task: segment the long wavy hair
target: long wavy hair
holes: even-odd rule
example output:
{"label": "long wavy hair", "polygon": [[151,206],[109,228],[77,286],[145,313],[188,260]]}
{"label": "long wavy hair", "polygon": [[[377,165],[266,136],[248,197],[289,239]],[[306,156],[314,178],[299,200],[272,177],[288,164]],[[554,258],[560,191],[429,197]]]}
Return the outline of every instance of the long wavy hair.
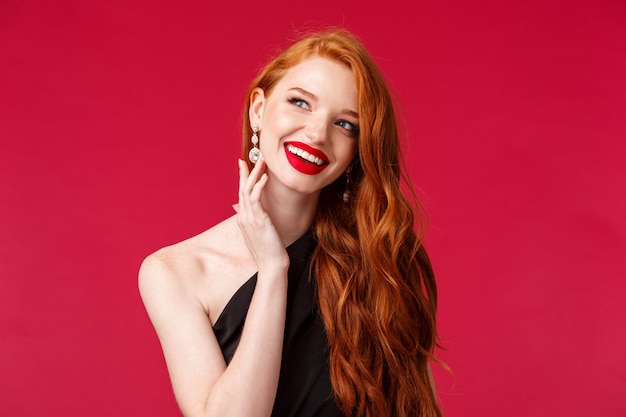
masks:
{"label": "long wavy hair", "polygon": [[[261,87],[267,95],[289,69],[311,56],[322,56],[345,64],[352,70],[357,84],[359,124],[358,151],[347,173],[322,190],[313,228],[318,244],[312,259],[312,270],[316,277],[319,309],[324,322],[329,344],[330,374],[335,398],[339,407],[347,416],[370,417],[390,416],[407,417],[421,416],[425,417],[442,416],[430,378],[429,366],[437,341],[436,322],[437,292],[432,266],[416,230],[423,230],[423,216],[400,157],[400,142],[392,99],[383,77],[369,53],[353,34],[341,29],[315,33],[293,44],[262,69],[249,87],[243,120],[243,156],[250,150],[249,98],[254,88]],[[401,181],[405,182],[415,204],[411,204],[401,191]],[[347,202],[342,197],[346,189],[350,195]]]}

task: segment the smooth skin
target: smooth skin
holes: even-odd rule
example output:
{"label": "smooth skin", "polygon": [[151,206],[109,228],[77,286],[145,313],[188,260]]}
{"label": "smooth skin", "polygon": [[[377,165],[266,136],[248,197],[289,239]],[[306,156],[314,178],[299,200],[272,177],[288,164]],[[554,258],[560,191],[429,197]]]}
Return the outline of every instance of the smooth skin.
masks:
{"label": "smooth skin", "polygon": [[[276,393],[281,362],[286,306],[288,258],[285,248],[310,228],[316,211],[320,190],[342,174],[356,154],[358,121],[356,84],[350,69],[342,64],[320,57],[312,57],[291,68],[268,95],[258,88],[251,95],[250,124],[261,128],[260,145],[263,157],[250,172],[244,161],[238,161],[239,179],[238,203],[234,205],[236,214],[197,236],[160,250],[146,258],[140,270],[139,285],[143,300],[160,340],[177,400],[185,416],[270,416]],[[239,345],[230,363],[227,367],[212,328],[231,296],[257,271],[257,282]],[[328,166],[319,174],[312,176],[297,171],[288,163],[283,146],[286,141],[303,142],[328,156]]]}

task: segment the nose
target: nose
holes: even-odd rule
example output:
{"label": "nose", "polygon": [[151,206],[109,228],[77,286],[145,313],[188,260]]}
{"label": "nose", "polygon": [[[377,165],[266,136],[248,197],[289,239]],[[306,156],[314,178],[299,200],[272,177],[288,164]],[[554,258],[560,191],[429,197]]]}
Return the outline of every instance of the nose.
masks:
{"label": "nose", "polygon": [[330,127],[330,124],[325,117],[311,117],[306,127],[305,133],[311,142],[315,144],[324,144],[328,139]]}

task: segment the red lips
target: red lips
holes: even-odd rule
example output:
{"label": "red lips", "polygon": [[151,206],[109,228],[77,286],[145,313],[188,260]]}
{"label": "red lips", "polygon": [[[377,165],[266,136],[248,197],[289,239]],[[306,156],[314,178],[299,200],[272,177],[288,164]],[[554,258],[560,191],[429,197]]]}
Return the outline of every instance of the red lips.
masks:
{"label": "red lips", "polygon": [[[293,168],[302,173],[309,175],[316,175],[323,171],[328,165],[328,157],[321,151],[301,142],[286,142],[284,146],[285,153],[288,161],[292,166]],[[323,161],[323,165],[318,165],[315,163],[311,162],[291,153],[288,149],[289,144],[290,145],[307,152]]]}

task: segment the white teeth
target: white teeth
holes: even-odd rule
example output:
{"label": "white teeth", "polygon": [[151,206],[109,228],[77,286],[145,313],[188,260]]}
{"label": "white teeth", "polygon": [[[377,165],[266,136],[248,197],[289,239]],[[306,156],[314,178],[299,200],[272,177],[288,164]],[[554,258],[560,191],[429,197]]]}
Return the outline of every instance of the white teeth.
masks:
{"label": "white teeth", "polygon": [[287,150],[291,153],[319,166],[323,165],[324,161],[320,158],[310,154],[310,153],[294,146],[290,144],[287,145]]}

